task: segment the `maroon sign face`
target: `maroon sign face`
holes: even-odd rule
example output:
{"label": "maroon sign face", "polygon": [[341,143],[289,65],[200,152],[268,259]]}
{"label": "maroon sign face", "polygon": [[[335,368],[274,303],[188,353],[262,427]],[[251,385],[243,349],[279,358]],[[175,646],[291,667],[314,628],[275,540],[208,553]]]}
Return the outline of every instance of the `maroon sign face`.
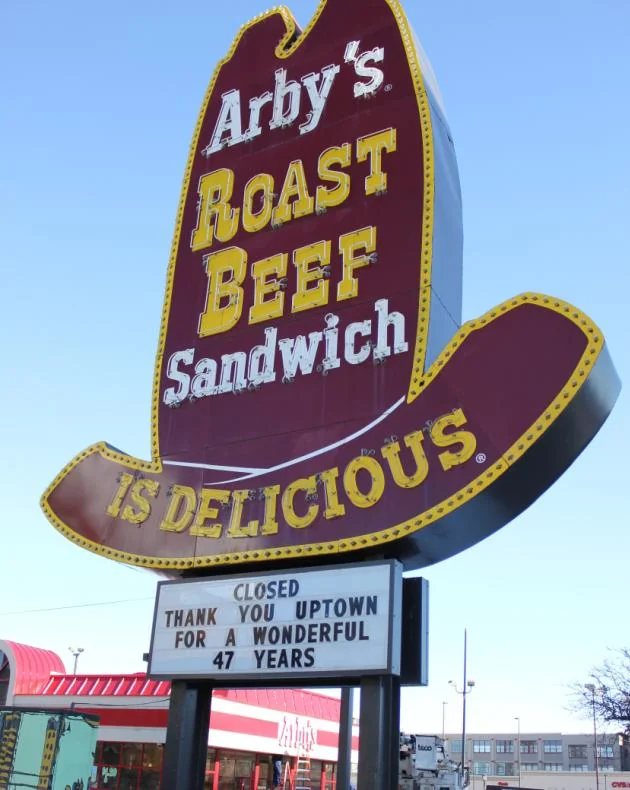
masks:
{"label": "maroon sign face", "polygon": [[77,544],[124,562],[174,572],[217,565],[373,553],[395,556],[414,568],[440,560],[482,539],[522,510],[566,468],[594,434],[611,409],[619,388],[600,333],[585,315],[560,301],[534,294],[521,295],[461,328],[461,216],[456,164],[437,89],[397,0],[365,0],[358,15],[342,0],[323,0],[307,31],[301,32],[285,8],[268,12],[243,28],[213,76],[194,136],[181,199],[168,275],[153,392],[153,460],[145,463],[98,443],[69,463],[43,496],[43,508],[54,525]]}

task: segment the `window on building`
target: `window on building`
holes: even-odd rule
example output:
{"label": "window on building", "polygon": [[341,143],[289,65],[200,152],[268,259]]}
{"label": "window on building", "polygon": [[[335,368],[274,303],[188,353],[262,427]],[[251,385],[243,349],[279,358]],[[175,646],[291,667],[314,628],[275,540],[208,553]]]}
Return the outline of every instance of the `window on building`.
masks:
{"label": "window on building", "polygon": [[[98,741],[95,749],[92,787],[96,790],[159,790],[162,769],[164,748],[162,744],[105,742]],[[221,790],[261,790],[270,788],[272,779],[272,755],[224,750],[218,751],[213,748],[208,748],[205,773],[204,790],[211,790],[216,786]],[[334,790],[336,779],[336,764],[312,761],[310,771],[310,777],[313,788]],[[259,779],[258,788],[251,785],[257,769]],[[291,758],[283,758],[283,764],[291,764]],[[491,767],[489,762],[487,774]]]}
{"label": "window on building", "polygon": [[569,758],[579,758],[583,759],[587,757],[587,745],[575,745],[569,744],[568,749],[568,754]]}
{"label": "window on building", "polygon": [[450,749],[451,753],[457,753],[461,754],[462,750],[462,739],[455,739],[450,741]]}
{"label": "window on building", "polygon": [[142,744],[130,743],[125,743],[122,747],[122,763],[129,768],[137,768],[140,766],[142,758]]}
{"label": "window on building", "polygon": [[254,769],[255,760],[254,755],[246,753],[230,752],[224,752],[220,756],[219,790],[233,790],[233,788],[242,786],[248,789]]}
{"label": "window on building", "polygon": [[336,785],[336,763],[322,763],[323,767],[322,771],[324,775],[324,790],[333,790]]}
{"label": "window on building", "polygon": [[119,772],[119,765],[121,757],[121,745],[118,743],[103,743],[97,745],[96,757],[97,765],[97,787],[106,789],[111,788],[116,788],[118,784]]}
{"label": "window on building", "polygon": [[569,771],[572,772],[587,772],[589,769],[587,764],[570,764],[569,767]]}
{"label": "window on building", "polygon": [[613,747],[612,745],[597,746],[597,757],[614,757]]}
{"label": "window on building", "polygon": [[204,790],[212,790],[214,786],[214,780],[215,774],[218,768],[216,750],[213,748],[208,748],[206,760],[206,764],[204,784]]}
{"label": "window on building", "polygon": [[561,763],[544,763],[544,772],[559,772],[563,770],[563,767]]}
{"label": "window on building", "polygon": [[562,740],[543,740],[543,752],[547,754],[548,753],[562,753]]}
{"label": "window on building", "polygon": [[95,754],[95,765],[96,787],[105,790],[155,790],[159,788],[162,765],[163,748],[162,744],[145,744],[98,742]]}
{"label": "window on building", "polygon": [[315,788],[319,788],[321,784],[322,768],[322,763],[317,760],[312,760],[310,763],[310,779],[311,787]]}
{"label": "window on building", "polygon": [[162,744],[145,744],[142,750],[141,769],[139,790],[156,790],[159,788],[162,768],[163,748]]}
{"label": "window on building", "polygon": [[109,766],[97,766],[97,788],[110,789],[108,788],[116,789],[118,782],[118,776],[119,770],[117,767]]}
{"label": "window on building", "polygon": [[122,745],[122,764],[120,768],[120,777],[118,786],[118,790],[135,790],[139,787],[140,773],[140,767],[142,756],[142,744],[128,744],[126,743]]}
{"label": "window on building", "polygon": [[513,753],[514,749],[514,744],[513,740],[496,740],[496,753]]}
{"label": "window on building", "polygon": [[533,740],[520,740],[520,754],[538,754],[538,746],[537,741]]}
{"label": "window on building", "polygon": [[487,762],[473,762],[473,771],[472,771],[474,775],[487,775],[492,774],[492,766],[490,762]]}
{"label": "window on building", "polygon": [[521,763],[521,772],[537,771],[540,770],[537,762],[535,763]]}
{"label": "window on building", "polygon": [[101,762],[105,765],[118,765],[121,760],[121,744],[117,743],[103,743],[102,745]]}
{"label": "window on building", "polygon": [[501,776],[515,776],[514,766],[514,762],[503,762],[497,761],[494,775]]}
{"label": "window on building", "polygon": [[614,771],[614,766],[610,764],[606,764],[602,765],[600,764],[598,769],[602,772],[610,772]]}
{"label": "window on building", "polygon": [[491,753],[491,740],[486,739],[484,740],[473,740],[473,753]]}

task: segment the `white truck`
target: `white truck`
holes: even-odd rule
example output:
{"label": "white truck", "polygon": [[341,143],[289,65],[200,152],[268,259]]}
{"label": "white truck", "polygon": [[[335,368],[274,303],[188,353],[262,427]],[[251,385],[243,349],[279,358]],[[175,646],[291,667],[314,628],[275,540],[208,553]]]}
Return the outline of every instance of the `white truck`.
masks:
{"label": "white truck", "polygon": [[462,790],[469,785],[468,769],[462,770],[461,765],[450,759],[446,753],[443,739],[436,736],[432,736],[400,733],[400,757],[398,790]]}

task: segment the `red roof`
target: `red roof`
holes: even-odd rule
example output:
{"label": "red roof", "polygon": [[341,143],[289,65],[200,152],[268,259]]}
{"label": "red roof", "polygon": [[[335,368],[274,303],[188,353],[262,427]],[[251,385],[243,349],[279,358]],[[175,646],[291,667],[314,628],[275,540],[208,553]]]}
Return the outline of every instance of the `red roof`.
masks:
{"label": "red roof", "polygon": [[63,697],[67,696],[94,697],[163,697],[167,698],[170,692],[170,683],[166,681],[156,681],[148,679],[143,673],[126,675],[89,675],[85,674],[69,675],[52,675],[40,692],[42,696],[50,696]]}
{"label": "red roof", "polygon": [[44,686],[50,678],[52,672],[65,673],[65,667],[59,656],[51,651],[4,640],[0,640],[0,651],[4,652],[9,660],[10,674],[9,692],[13,694],[37,694],[41,692]]}
{"label": "red roof", "polygon": [[[166,701],[170,693],[170,682],[151,680],[143,673],[121,675],[56,675],[49,678],[47,683],[39,693],[43,696],[70,697],[162,697]],[[215,689],[212,695],[256,707],[262,707],[335,722],[339,721],[340,699],[307,690],[293,689],[241,689],[235,690]]]}
{"label": "red roof", "polygon": [[218,690],[213,693],[220,695],[224,694],[228,699],[257,707],[264,707],[303,716],[338,722],[340,713],[340,699],[306,690],[296,689],[240,689],[236,690]]}

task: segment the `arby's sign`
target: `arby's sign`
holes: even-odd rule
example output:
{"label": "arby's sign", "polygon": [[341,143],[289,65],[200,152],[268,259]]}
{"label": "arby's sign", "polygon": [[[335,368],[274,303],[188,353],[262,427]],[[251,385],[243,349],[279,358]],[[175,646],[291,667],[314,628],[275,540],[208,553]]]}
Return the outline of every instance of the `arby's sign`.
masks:
{"label": "arby's sign", "polygon": [[85,449],[62,470],[41,498],[44,512],[58,530],[82,547],[126,563],[173,573],[238,564],[351,559],[375,553],[402,560],[408,568],[426,566],[473,545],[518,515],[562,473],[596,433],[613,406],[619,387],[601,332],[584,313],[558,299],[530,292],[507,300],[479,318],[461,325],[462,223],[456,160],[437,85],[397,0],[366,0],[355,15],[344,0],[323,0],[309,26],[302,32],[286,7],[267,12],[243,27],[212,77],[193,137],[177,218],[168,273],[153,386],[151,460],[136,459],[102,442]]}
{"label": "arby's sign", "polygon": [[280,749],[288,751],[289,753],[296,752],[306,754],[310,754],[314,747],[317,741],[317,730],[315,729],[311,720],[300,716],[285,715],[282,720],[278,723],[278,745]]}

